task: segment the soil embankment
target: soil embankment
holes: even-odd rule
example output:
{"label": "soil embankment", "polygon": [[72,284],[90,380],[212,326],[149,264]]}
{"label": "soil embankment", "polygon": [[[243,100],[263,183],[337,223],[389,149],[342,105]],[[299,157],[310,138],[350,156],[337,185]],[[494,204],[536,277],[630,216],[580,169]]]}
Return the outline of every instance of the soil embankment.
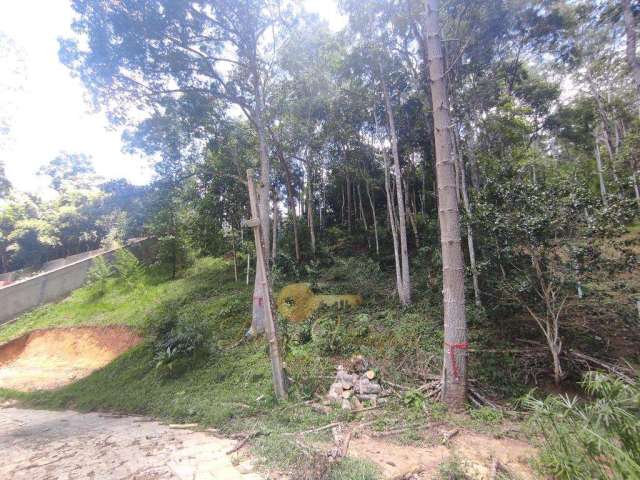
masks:
{"label": "soil embankment", "polygon": [[123,353],[132,348],[141,341],[141,337],[129,328],[122,326],[110,326],[108,327],[78,327],[35,330],[0,346],[0,387],[23,391],[54,389],[73,382],[88,375],[95,370],[104,366]]}

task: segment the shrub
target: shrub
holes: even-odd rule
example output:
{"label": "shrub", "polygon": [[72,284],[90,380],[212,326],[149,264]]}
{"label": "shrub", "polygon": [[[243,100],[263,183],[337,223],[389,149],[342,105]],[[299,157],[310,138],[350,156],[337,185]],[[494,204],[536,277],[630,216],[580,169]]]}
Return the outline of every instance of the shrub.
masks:
{"label": "shrub", "polygon": [[640,385],[637,380],[631,386],[616,378],[600,373],[590,373],[584,377],[583,386],[594,399],[584,404],[567,396],[551,396],[544,400],[538,400],[529,395],[523,402],[532,412],[532,423],[543,435],[544,443],[540,458],[542,468],[555,478],[571,480],[640,478]]}
{"label": "shrub", "polygon": [[200,354],[210,354],[214,352],[213,343],[209,340],[210,332],[201,313],[195,309],[180,309],[179,305],[168,304],[161,312],[158,320],[150,326],[150,332],[154,353],[155,366],[163,374],[172,374],[181,372],[183,367],[193,360]]}
{"label": "shrub", "polygon": [[342,310],[337,306],[335,307],[322,309],[313,325],[311,333],[314,346],[320,354],[324,355],[345,354],[353,353],[363,341],[366,337],[369,331],[369,315],[364,313],[356,314],[348,310]]}
{"label": "shrub", "polygon": [[119,280],[129,288],[136,288],[141,281],[143,270],[139,260],[132,253],[125,249],[120,249],[115,253],[115,257],[113,263],[113,267]]}
{"label": "shrub", "polygon": [[105,260],[101,255],[93,259],[92,266],[89,271],[87,277],[88,287],[91,299],[101,298],[106,293],[108,282],[108,278],[113,275],[113,269]]}
{"label": "shrub", "polygon": [[422,411],[425,405],[426,399],[423,393],[418,390],[413,390],[413,389],[404,393],[402,397],[402,403],[408,408],[420,411]]}
{"label": "shrub", "polygon": [[329,279],[347,286],[352,291],[361,294],[364,298],[369,298],[384,294],[388,289],[388,285],[378,263],[371,259],[366,257],[351,257],[337,259],[334,266],[329,269],[328,273]]}
{"label": "shrub", "polygon": [[275,283],[279,283],[292,280],[300,280],[302,276],[303,272],[300,264],[296,261],[294,257],[282,252],[278,252],[275,259],[272,269],[272,278]]}
{"label": "shrub", "polygon": [[598,208],[593,211],[593,216],[589,219],[588,228],[589,235],[597,235],[605,237],[610,237],[623,234],[626,230],[626,225],[631,223],[637,211],[634,199],[621,199],[615,196],[610,196],[608,206]]}

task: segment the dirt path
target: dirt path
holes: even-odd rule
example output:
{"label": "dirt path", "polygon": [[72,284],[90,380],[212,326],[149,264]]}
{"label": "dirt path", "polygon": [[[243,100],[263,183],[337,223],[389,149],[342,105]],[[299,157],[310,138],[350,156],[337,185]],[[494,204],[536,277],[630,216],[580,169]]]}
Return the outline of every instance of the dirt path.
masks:
{"label": "dirt path", "polygon": [[205,433],[173,428],[138,417],[116,417],[93,413],[83,414],[70,411],[57,412],[11,408],[0,408],[0,450],[2,457],[0,464],[0,479],[25,480],[59,480],[84,479],[117,480],[153,480],[158,479],[201,480],[262,480],[256,473],[243,474],[231,462],[231,457],[225,453],[236,444],[233,440],[217,438]]}

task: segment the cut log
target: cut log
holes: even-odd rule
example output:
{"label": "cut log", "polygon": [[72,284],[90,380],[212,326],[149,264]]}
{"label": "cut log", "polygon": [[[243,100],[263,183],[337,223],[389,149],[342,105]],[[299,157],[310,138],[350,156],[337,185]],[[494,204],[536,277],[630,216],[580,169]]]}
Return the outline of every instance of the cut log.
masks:
{"label": "cut log", "polygon": [[369,370],[365,373],[366,377],[370,380],[373,380],[375,377],[376,376],[375,371],[371,370]]}

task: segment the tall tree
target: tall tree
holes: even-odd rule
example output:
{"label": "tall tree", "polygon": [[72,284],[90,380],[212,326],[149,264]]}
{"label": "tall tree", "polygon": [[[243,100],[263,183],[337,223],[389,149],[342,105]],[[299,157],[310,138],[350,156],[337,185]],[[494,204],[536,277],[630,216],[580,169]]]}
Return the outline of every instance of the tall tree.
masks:
{"label": "tall tree", "polygon": [[[184,99],[204,105],[210,105],[220,100],[237,106],[245,115],[256,131],[260,164],[259,207],[266,251],[270,251],[270,200],[271,172],[266,130],[266,100],[272,62],[269,57],[278,50],[286,33],[281,24],[288,14],[285,3],[278,0],[200,0],[193,2],[161,0],[126,1],[114,3],[97,3],[86,0],[75,0],[73,6],[80,17],[72,24],[75,32],[85,37],[88,41],[63,40],[61,51],[62,60],[78,74],[94,95],[94,99],[107,109],[115,121],[125,121],[134,106],[147,111],[160,111],[166,98]],[[262,307],[255,303],[253,330],[261,332]],[[256,280],[254,297],[261,298],[261,287]]]}
{"label": "tall tree", "polygon": [[461,244],[459,215],[456,185],[455,161],[451,151],[450,130],[451,125],[442,38],[439,16],[439,0],[425,0],[425,16],[426,46],[428,57],[433,111],[436,157],[436,171],[438,191],[438,210],[442,255],[444,324],[444,351],[442,393],[443,400],[449,405],[456,408],[461,408],[466,399],[466,366],[467,332],[465,310],[464,271],[464,262]]}

